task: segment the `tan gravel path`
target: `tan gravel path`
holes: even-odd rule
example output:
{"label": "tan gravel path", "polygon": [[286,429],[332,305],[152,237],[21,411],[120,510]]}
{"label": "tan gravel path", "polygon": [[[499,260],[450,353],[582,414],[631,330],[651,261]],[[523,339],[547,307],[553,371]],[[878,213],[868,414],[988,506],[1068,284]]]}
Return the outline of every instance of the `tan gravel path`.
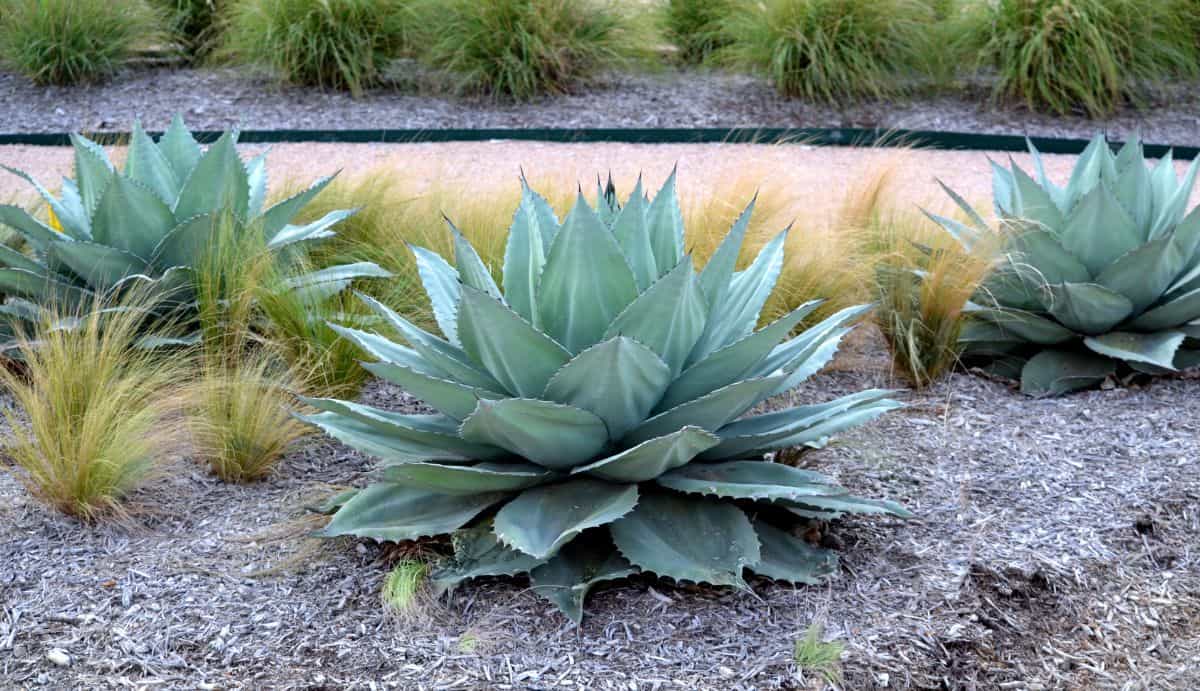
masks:
{"label": "tan gravel path", "polygon": [[[283,144],[272,146],[268,165],[273,179],[310,178],[342,169],[351,174],[385,165],[417,182],[458,181],[471,188],[514,184],[522,166],[533,180],[593,181],[597,172],[612,171],[618,179],[630,179],[644,171],[648,184],[658,185],[678,162],[681,188],[685,195],[690,185],[711,188],[723,180],[746,175],[774,184],[786,185],[801,200],[817,205],[833,203],[850,182],[873,167],[901,157],[903,197],[915,203],[942,198],[934,178],[943,179],[970,200],[987,200],[990,196],[990,173],[986,158],[1007,161],[1007,153],[815,147],[798,145],[707,144],[655,145],[611,144],[574,144],[498,141],[477,143],[373,144]],[[69,148],[1,146],[0,163],[27,170],[53,189],[59,177],[70,172],[72,156]],[[1066,180],[1074,156],[1046,155],[1045,161],[1052,178]],[[0,175],[0,200],[29,191],[26,185],[13,175]],[[1014,156],[1023,167],[1030,167],[1029,156],[1022,154]],[[247,146],[249,152],[263,147]]]}

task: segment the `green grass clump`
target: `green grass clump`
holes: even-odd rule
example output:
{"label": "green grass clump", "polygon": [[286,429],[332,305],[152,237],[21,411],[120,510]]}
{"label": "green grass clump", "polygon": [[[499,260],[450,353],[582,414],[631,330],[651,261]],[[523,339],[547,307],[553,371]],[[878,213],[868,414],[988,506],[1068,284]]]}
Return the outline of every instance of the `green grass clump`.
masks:
{"label": "green grass clump", "polygon": [[235,61],[263,66],[287,83],[348,90],[355,95],[378,83],[389,60],[402,52],[407,44],[412,24],[408,0],[232,0],[222,53]]}
{"label": "green grass clump", "polygon": [[732,64],[766,74],[781,95],[837,104],[866,97],[882,98],[903,90],[906,78],[914,77],[930,60],[929,28],[934,18],[933,8],[922,0],[764,0],[744,5],[728,19],[731,44],[723,53]]}
{"label": "green grass clump", "polygon": [[458,92],[526,100],[545,94],[561,94],[604,71],[628,65],[646,51],[648,44],[644,21],[637,21],[629,9],[609,0],[423,0],[420,22],[427,34],[423,35],[421,57],[431,66],[446,73]]}
{"label": "green grass clump", "polygon": [[1199,72],[1200,44],[1188,27],[1195,27],[1197,4],[1178,0],[998,0],[974,5],[970,10],[971,41],[976,47],[981,65],[993,67],[997,73],[995,96],[1024,102],[1031,109],[1045,110],[1059,114],[1082,113],[1096,118],[1110,114],[1124,102],[1141,102],[1146,85],[1161,83],[1174,75],[1194,76]]}
{"label": "green grass clump", "polygon": [[382,590],[382,598],[386,607],[400,617],[411,617],[419,611],[421,604],[420,594],[428,575],[428,566],[423,562],[410,559],[406,559],[397,563],[385,580]]}
{"label": "green grass clump", "polygon": [[39,85],[65,85],[101,81],[116,73],[140,49],[150,46],[162,38],[163,16],[143,0],[7,0],[0,8],[0,58],[12,69],[26,76]]}
{"label": "green grass clump", "polygon": [[718,50],[728,45],[729,39],[724,30],[724,25],[735,7],[734,0],[668,0],[662,9],[663,34],[677,48],[680,61],[690,64],[703,63]]}
{"label": "green grass clump", "polygon": [[802,670],[819,674],[828,684],[839,685],[842,677],[840,660],[845,648],[843,643],[836,641],[822,641],[822,627],[818,624],[813,624],[807,629],[804,638],[796,641],[793,656],[795,664]]}
{"label": "green grass clump", "polygon": [[215,47],[219,31],[219,23],[223,5],[226,0],[158,0],[167,13],[169,33],[179,44],[187,60],[194,62],[207,56]]}
{"label": "green grass clump", "polygon": [[77,313],[53,314],[18,339],[21,368],[0,368],[0,381],[12,394],[20,410],[5,409],[12,436],[4,452],[25,472],[20,476],[33,495],[65,513],[88,521],[122,512],[122,500],[152,474],[156,461],[180,441],[173,418],[178,409],[180,383],[187,375],[182,361],[138,346],[146,311],[154,304],[143,296],[134,295],[118,302],[96,302]]}

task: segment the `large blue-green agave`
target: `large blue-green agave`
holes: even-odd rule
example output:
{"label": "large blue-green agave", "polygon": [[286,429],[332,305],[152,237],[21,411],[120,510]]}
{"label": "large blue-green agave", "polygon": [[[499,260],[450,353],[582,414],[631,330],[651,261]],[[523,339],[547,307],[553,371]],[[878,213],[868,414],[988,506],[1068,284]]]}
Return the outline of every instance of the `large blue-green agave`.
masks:
{"label": "large blue-green agave", "polygon": [[432,574],[437,587],[446,590],[471,577],[530,573],[534,589],[578,623],[591,586],[642,572],[684,581],[743,587],[745,570],[784,581],[814,583],[834,570],[834,555],[797,538],[789,529],[798,519],[824,519],[857,512],[909,515],[895,503],[856,498],[826,476],[770,460],[771,451],[798,446],[820,447],[834,434],[899,406],[883,390],[870,390],[831,401],[742,417],[760,403],[791,390],[827,363],[863,307],[846,308],[795,337],[788,336],[820,303],[812,301],[759,330],[754,327],[782,268],[785,231],[769,242],[745,270],[734,270],[754,204],[745,210],[710,261],[698,273],[684,247],[684,229],[672,176],[651,202],[638,186],[622,208],[610,188],[594,209],[581,195],[561,225],[546,201],[527,187],[510,229],[500,285],[462,234],[452,227],[456,267],[426,249],[412,248],[442,336],[429,333],[374,300],[363,298],[407,343],[399,344],[375,333],[335,327],[377,361],[365,366],[380,377],[401,386],[438,412],[408,415],[332,398],[307,401],[321,412],[304,417],[335,438],[382,461],[379,482],[341,499],[324,533],[400,541],[451,533],[456,553]]}
{"label": "large blue-green agave", "polygon": [[985,237],[1000,231],[1005,243],[1002,260],[969,305],[970,321],[962,332],[965,359],[983,363],[994,372],[1019,377],[1022,391],[1036,395],[1056,394],[1091,386],[1123,371],[1159,374],[1200,366],[1200,211],[1188,207],[1200,160],[1194,161],[1180,180],[1169,153],[1152,167],[1146,162],[1141,142],[1134,137],[1115,154],[1103,136],[1095,137],[1080,156],[1064,188],[1048,178],[1038,151],[1030,144],[1035,170],[1032,176],[1014,162],[1008,170],[993,163],[994,206],[1003,228],[994,231],[962,198],[950,191],[968,222],[933,216],[969,249]]}
{"label": "large blue-green agave", "polygon": [[[135,122],[123,171],[118,169],[101,146],[78,134],[72,135],[75,177],[63,179],[61,194],[57,198],[25,172],[3,167],[33,185],[49,208],[49,223],[44,223],[16,205],[0,205],[0,222],[21,234],[30,251],[25,253],[0,244],[0,291],[8,296],[0,311],[9,320],[37,322],[50,306],[57,315],[68,314],[103,297],[138,285],[157,300],[155,309],[174,321],[190,322],[196,311],[195,276],[222,223],[233,224],[234,233],[261,233],[268,249],[277,253],[299,243],[333,236],[332,227],[355,210],[337,210],[309,224],[293,225],[292,220],[333,178],[323,178],[296,195],[267,208],[266,153],[244,162],[236,150],[237,132],[226,132],[205,151],[177,116],[157,143]],[[332,266],[291,278],[288,287],[315,297],[343,290],[354,278],[390,275],[372,263]]]}

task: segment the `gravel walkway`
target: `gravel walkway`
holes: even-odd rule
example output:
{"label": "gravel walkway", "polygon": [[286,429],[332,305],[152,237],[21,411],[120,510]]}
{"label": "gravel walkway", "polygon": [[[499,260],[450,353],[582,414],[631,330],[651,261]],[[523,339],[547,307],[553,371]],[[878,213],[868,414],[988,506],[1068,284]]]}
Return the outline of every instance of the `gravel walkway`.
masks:
{"label": "gravel walkway", "polygon": [[284,87],[230,69],[129,69],[108,84],[88,87],[37,87],[18,75],[0,72],[0,132],[40,132],[126,130],[134,117],[141,118],[149,129],[162,129],[173,113],[182,112],[197,129],[222,129],[238,125],[245,129],[497,128],[676,127],[881,127],[1087,138],[1101,128],[1121,139],[1139,130],[1149,142],[1200,146],[1200,97],[1194,84],[1174,86],[1174,95],[1141,111],[1130,109],[1106,121],[1036,115],[1018,107],[994,107],[985,93],[973,87],[954,95],[924,95],[894,102],[870,102],[842,109],[779,98],[764,81],[740,74],[668,69],[652,74],[617,75],[578,94],[549,98],[527,105],[498,104],[487,100],[426,96],[410,88],[378,89],[357,100],[343,93]]}
{"label": "gravel walkway", "polygon": [[[844,688],[1039,689],[1200,688],[1200,511],[1200,422],[1193,413],[1200,387],[1197,379],[1162,379],[1145,388],[1093,392],[1042,402],[1023,398],[1004,385],[957,374],[931,392],[901,394],[911,405],[805,458],[858,493],[900,499],[921,517],[914,521],[853,518],[832,524],[827,539],[841,545],[842,573],[825,587],[795,589],[761,582],[748,594],[641,581],[596,593],[578,631],[517,581],[495,580],[464,587],[450,600],[402,623],[384,614],[378,595],[393,552],[353,541],[306,543],[302,506],[327,494],[328,486],[362,483],[370,462],[331,443],[314,438],[287,458],[277,479],[247,487],[219,484],[185,459],[173,459],[167,479],[136,497],[144,510],[130,526],[81,527],[34,504],[11,474],[0,474],[0,688],[83,688],[462,689],[819,689],[790,663],[792,643],[814,621],[845,643]],[[801,391],[803,400],[818,400],[890,382],[881,344],[864,330],[832,366]],[[374,385],[364,397],[375,404],[404,408],[413,403],[394,388]]]}

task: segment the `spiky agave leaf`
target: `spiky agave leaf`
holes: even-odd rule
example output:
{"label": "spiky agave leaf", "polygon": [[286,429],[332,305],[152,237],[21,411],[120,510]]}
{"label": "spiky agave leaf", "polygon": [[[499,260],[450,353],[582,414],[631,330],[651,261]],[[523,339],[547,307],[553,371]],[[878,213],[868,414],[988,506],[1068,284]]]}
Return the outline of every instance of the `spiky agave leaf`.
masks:
{"label": "spiky agave leaf", "polygon": [[[1107,378],[1135,371],[1154,374],[1177,371],[1200,364],[1200,211],[1186,211],[1200,162],[1195,160],[1179,179],[1170,152],[1153,167],[1145,160],[1141,142],[1134,137],[1115,154],[1101,134],[1096,136],[1081,154],[1065,187],[1058,186],[1046,176],[1039,152],[1029,143],[1036,171],[1032,176],[1014,162],[1007,168],[992,163],[995,212],[1000,219],[1005,245],[1004,260],[983,284],[968,311],[973,320],[962,333],[965,360],[1020,379],[1022,391],[1032,395],[1052,395],[1096,385]],[[962,198],[950,192],[954,200],[973,221],[971,227],[945,218],[933,217],[967,247],[988,231],[981,218]]]}
{"label": "spiky agave leaf", "polygon": [[[226,132],[205,151],[177,116],[157,142],[135,121],[124,170],[116,169],[101,146],[78,134],[72,135],[76,177],[65,179],[59,198],[21,171],[5,168],[29,182],[52,210],[52,224],[47,226],[17,206],[0,206],[0,222],[22,235],[33,251],[29,256],[13,251],[0,252],[0,292],[45,307],[71,308],[72,304],[109,293],[137,277],[141,288],[167,297],[158,304],[173,321],[188,321],[195,311],[195,283],[178,278],[193,275],[226,223],[236,238],[259,232],[268,249],[277,250],[293,243],[332,236],[331,227],[354,211],[335,211],[307,225],[291,225],[297,213],[333,179],[323,178],[304,191],[265,210],[267,180],[264,155],[243,162],[236,149],[237,131]],[[330,294],[346,287],[353,279],[388,275],[373,264],[361,263],[327,268],[299,278],[288,289]],[[11,310],[4,310],[7,318],[29,321]]]}
{"label": "spiky agave leaf", "polygon": [[847,308],[795,337],[789,332],[818,305],[812,302],[759,331],[754,329],[782,264],[782,233],[743,272],[734,270],[750,215],[747,209],[703,272],[685,255],[673,175],[651,201],[638,188],[623,206],[610,185],[597,190],[598,211],[581,197],[561,224],[528,185],[512,224],[500,292],[459,233],[455,232],[457,269],[427,250],[413,249],[443,337],[424,331],[377,303],[368,301],[408,341],[405,346],[368,332],[335,327],[377,360],[370,369],[421,397],[441,414],[415,417],[329,400],[310,402],[324,412],[308,418],[336,438],[383,460],[383,479],[339,508],[325,533],[391,540],[453,530],[456,556],[436,571],[434,581],[445,589],[474,576],[531,573],[534,589],[578,623],[584,598],[593,585],[642,572],[684,581],[744,587],[746,569],[773,578],[810,583],[833,572],[833,556],[792,537],[786,521],[835,517],[854,512],[909,516],[899,505],[854,497],[827,477],[767,460],[766,452],[794,445],[821,446],[833,434],[897,407],[885,391],[868,391],[826,403],[737,419],[767,398],[795,387],[827,362],[851,324],[866,308]]}

